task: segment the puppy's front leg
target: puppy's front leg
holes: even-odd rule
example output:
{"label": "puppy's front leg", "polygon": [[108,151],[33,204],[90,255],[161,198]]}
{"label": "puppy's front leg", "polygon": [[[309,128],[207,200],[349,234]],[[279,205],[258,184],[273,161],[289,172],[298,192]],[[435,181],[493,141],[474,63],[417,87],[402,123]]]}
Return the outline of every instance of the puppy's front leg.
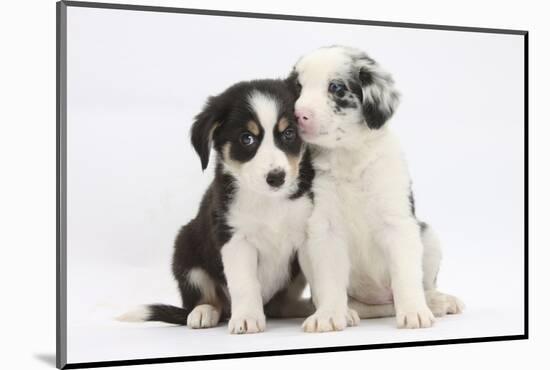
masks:
{"label": "puppy's front leg", "polygon": [[305,246],[299,250],[299,260],[305,275],[310,284],[313,300],[317,311],[303,322],[303,329],[307,332],[322,332],[343,330],[347,325],[352,326],[359,324],[359,318],[356,312],[348,308],[347,301],[347,287],[350,268],[345,239],[334,221],[327,217],[327,211],[321,207],[315,210],[308,224],[308,231],[309,237]]}
{"label": "puppy's front leg", "polygon": [[422,283],[422,259],[423,247],[418,226],[413,218],[401,218],[392,221],[388,221],[375,233],[375,237],[385,250],[388,258],[397,322],[399,328],[422,328],[431,327],[435,320],[433,315],[427,304]]}
{"label": "puppy's front leg", "polygon": [[231,300],[231,316],[228,327],[231,334],[257,333],[265,330],[266,322],[263,306],[261,291],[257,273],[258,254],[256,249],[245,240],[243,236],[234,235],[232,239],[223,247],[221,252],[224,269]]}

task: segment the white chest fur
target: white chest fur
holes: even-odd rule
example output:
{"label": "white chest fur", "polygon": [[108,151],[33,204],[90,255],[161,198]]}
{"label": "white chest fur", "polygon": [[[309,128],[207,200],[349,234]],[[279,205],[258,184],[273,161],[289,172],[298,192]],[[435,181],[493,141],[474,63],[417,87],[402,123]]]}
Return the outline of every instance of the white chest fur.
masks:
{"label": "white chest fur", "polygon": [[387,131],[362,146],[349,150],[339,150],[319,151],[314,158],[316,176],[314,187],[316,213],[318,207],[325,207],[322,211],[330,220],[330,224],[337,228],[345,240],[350,264],[349,294],[365,302],[374,304],[387,303],[391,298],[389,266],[385,251],[380,244],[375,242],[374,233],[379,232],[381,224],[385,222],[386,218],[399,217],[403,214],[409,214],[408,199],[409,176],[396,138]]}
{"label": "white chest fur", "polygon": [[305,242],[306,234],[306,224],[312,208],[310,200],[306,197],[293,200],[286,198],[265,196],[248,190],[241,189],[237,191],[231,204],[226,223],[233,229],[234,234],[242,237],[257,250],[258,257],[257,276],[261,287],[262,299],[265,304],[280,289],[286,284],[290,276],[290,262],[299,247]]}

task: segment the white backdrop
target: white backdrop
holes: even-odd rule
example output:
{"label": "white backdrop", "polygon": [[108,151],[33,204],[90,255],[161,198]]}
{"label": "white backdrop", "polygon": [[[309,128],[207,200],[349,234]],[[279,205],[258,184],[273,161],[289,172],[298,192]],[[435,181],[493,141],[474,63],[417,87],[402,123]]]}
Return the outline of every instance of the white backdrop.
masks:
{"label": "white backdrop", "polygon": [[[523,332],[523,39],[519,36],[214,17],[190,15],[68,8],[68,276],[69,362],[92,361],[238,351],[514,334]],[[208,95],[218,93],[231,84],[244,79],[285,76],[300,55],[321,45],[344,44],[362,48],[393,73],[404,100],[391,124],[400,136],[411,167],[419,216],[434,225],[444,243],[444,261],[440,278],[441,289],[461,296],[469,308],[463,316],[441,319],[433,329],[411,332],[394,330],[393,319],[363,321],[361,327],[319,337],[299,333],[299,321],[272,323],[265,334],[235,339],[225,334],[225,328],[199,332],[153,324],[141,326],[123,325],[112,321],[112,317],[137,303],[157,302],[180,303],[169,269],[173,239],[178,228],[193,216],[210,176],[201,174],[200,165],[188,141],[189,127]]]}

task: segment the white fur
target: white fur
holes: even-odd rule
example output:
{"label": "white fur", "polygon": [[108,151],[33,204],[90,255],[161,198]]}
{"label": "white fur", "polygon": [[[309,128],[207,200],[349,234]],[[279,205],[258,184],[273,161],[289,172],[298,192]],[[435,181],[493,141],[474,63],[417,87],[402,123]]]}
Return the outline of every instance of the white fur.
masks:
{"label": "white fur", "polygon": [[202,269],[197,267],[191,269],[188,273],[188,282],[201,292],[202,300],[205,302],[217,302],[216,285],[212,278]]}
{"label": "white fur", "polygon": [[[237,180],[237,189],[227,215],[227,224],[235,231],[230,241],[224,245],[221,251],[225,274],[231,299],[231,310],[232,314],[229,324],[229,331],[236,334],[262,332],[265,328],[265,318],[263,307],[279,289],[286,285],[290,277],[290,263],[299,246],[305,243],[306,233],[306,223],[311,211],[311,202],[306,196],[293,200],[287,198],[296,185],[297,174],[291,173],[287,155],[276,147],[273,138],[273,131],[277,121],[278,110],[275,100],[258,92],[250,96],[250,103],[257,115],[264,130],[264,137],[253,159],[239,166],[226,165],[225,170],[230,172]],[[276,168],[283,169],[286,173],[286,182],[278,191],[270,190],[265,180],[267,173]]]}
{"label": "white fur", "polygon": [[[295,102],[295,110],[300,111],[305,109],[313,113],[313,119],[316,123],[313,134],[302,134],[305,141],[326,148],[344,147],[353,148],[363,143],[365,132],[364,118],[361,109],[346,109],[337,115],[333,111],[334,103],[327,92],[329,83],[336,80],[344,80],[355,77],[351,70],[352,58],[362,53],[356,49],[339,47],[331,47],[318,49],[302,57],[295,67],[302,89],[299,99]],[[378,106],[387,112],[396,108],[399,101],[399,94],[393,87],[393,81],[390,75],[370,60],[355,61],[354,69],[363,68],[371,72],[375,83],[363,88],[363,101],[355,100],[359,105],[373,101],[376,97]],[[371,135],[376,136],[376,131],[370,131]]]}
{"label": "white fur", "polygon": [[[315,202],[313,213],[308,225],[309,240],[300,253],[301,264],[310,284],[317,312],[304,322],[304,330],[311,331],[342,330],[349,316],[348,295],[353,303],[352,308],[365,304],[382,304],[381,313],[393,313],[392,299],[394,303],[398,326],[407,328],[428,327],[434,323],[434,317],[426,301],[423,283],[423,260],[428,271],[428,289],[435,289],[435,279],[440,257],[439,244],[433,233],[426,236],[430,251],[425,255],[418,223],[410,211],[409,196],[410,180],[406,163],[397,139],[385,125],[377,130],[369,129],[360,109],[347,109],[338,115],[331,108],[326,86],[332,80],[349,76],[355,66],[350,55],[358,53],[354,49],[336,47],[317,50],[302,58],[295,67],[303,90],[296,104],[296,110],[304,109],[311,113],[315,126],[312,134],[303,138],[314,146],[314,166],[317,174],[313,187]],[[362,103],[369,104],[374,95],[384,110],[395,109],[398,94],[393,88],[392,78],[376,64],[363,60],[373,73],[375,83],[362,91],[365,96]],[[317,328],[313,328],[312,321],[316,322]]]}
{"label": "white fur", "polygon": [[[273,131],[277,121],[279,110],[277,100],[257,91],[250,95],[249,100],[250,105],[258,117],[259,123],[263,127],[264,134],[258,150],[252,159],[244,163],[234,163],[229,161],[225,163],[225,168],[239,180],[242,185],[252,191],[268,195],[280,197],[287,196],[295,190],[295,181],[297,174],[292,171],[287,155],[274,144]],[[266,179],[267,174],[273,170],[282,170],[286,173],[285,182],[280,188],[274,189],[267,184]]]}
{"label": "white fur", "polygon": [[221,314],[220,309],[212,305],[208,304],[202,304],[196,306],[189,314],[187,318],[187,326],[193,329],[206,328],[213,327],[217,325],[220,319]]}
{"label": "white fur", "polygon": [[340,118],[335,120],[331,102],[327,94],[328,84],[333,80],[347,77],[347,73],[341,66],[349,63],[347,55],[335,51],[330,48],[318,50],[309,55],[304,56],[295,67],[298,74],[302,89],[299,99],[295,102],[295,110],[300,111],[305,108],[313,113],[313,120],[317,123],[315,132],[311,135],[302,133],[302,137],[306,141],[329,148],[339,145],[344,145],[361,135],[361,127],[345,124],[349,121],[356,122],[362,119],[362,113],[357,110],[346,110],[345,115],[345,121]]}
{"label": "white fur", "polygon": [[120,321],[129,322],[142,322],[147,321],[150,315],[150,311],[148,307],[146,306],[138,306],[132,310],[125,313],[117,317],[116,320]]}
{"label": "white fur", "polygon": [[[223,215],[232,235],[230,240],[221,247],[222,261],[231,303],[230,333],[238,334],[262,332],[265,328],[266,322],[263,307],[279,291],[287,285],[291,276],[291,265],[300,246],[306,242],[306,224],[313,208],[307,193],[296,199],[288,199],[298,189],[298,158],[289,156],[277,146],[273,137],[278,120],[279,110],[277,99],[256,91],[249,95],[248,103],[253,110],[264,133],[254,156],[249,160],[243,163],[232,160],[228,154],[229,145],[223,152],[223,171],[232,175],[235,187],[227,212]],[[210,275],[201,268],[195,267],[188,272],[187,283],[200,290],[202,299],[187,316],[187,325],[191,328],[207,328],[218,324],[222,309],[215,283]],[[266,178],[271,170],[285,171],[285,183],[276,189],[267,185]],[[145,321],[150,313],[146,306],[123,316],[127,321]],[[297,301],[300,283],[287,292]]]}
{"label": "white fur", "polygon": [[265,94],[257,91],[256,91],[249,95],[249,103],[252,109],[256,114],[261,124],[266,128],[273,128],[277,121],[279,109],[277,100],[276,100]]}
{"label": "white fur", "polygon": [[237,333],[262,331],[265,327],[265,317],[263,313],[263,306],[280,288],[286,284],[290,276],[289,262],[300,245],[304,244],[306,236],[305,232],[307,220],[311,210],[311,204],[307,198],[301,198],[292,201],[263,196],[250,191],[245,188],[239,188],[231,207],[227,220],[229,225],[237,231],[222,249],[222,258],[232,304],[232,316],[229,326],[230,332]]}

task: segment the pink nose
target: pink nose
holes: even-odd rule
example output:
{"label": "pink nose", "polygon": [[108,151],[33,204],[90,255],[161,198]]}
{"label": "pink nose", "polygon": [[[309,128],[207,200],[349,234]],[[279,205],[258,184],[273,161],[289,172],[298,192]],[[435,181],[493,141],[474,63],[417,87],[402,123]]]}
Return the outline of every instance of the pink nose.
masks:
{"label": "pink nose", "polygon": [[299,126],[305,129],[311,126],[312,124],[313,113],[310,111],[306,109],[300,109],[295,112],[295,113]]}

